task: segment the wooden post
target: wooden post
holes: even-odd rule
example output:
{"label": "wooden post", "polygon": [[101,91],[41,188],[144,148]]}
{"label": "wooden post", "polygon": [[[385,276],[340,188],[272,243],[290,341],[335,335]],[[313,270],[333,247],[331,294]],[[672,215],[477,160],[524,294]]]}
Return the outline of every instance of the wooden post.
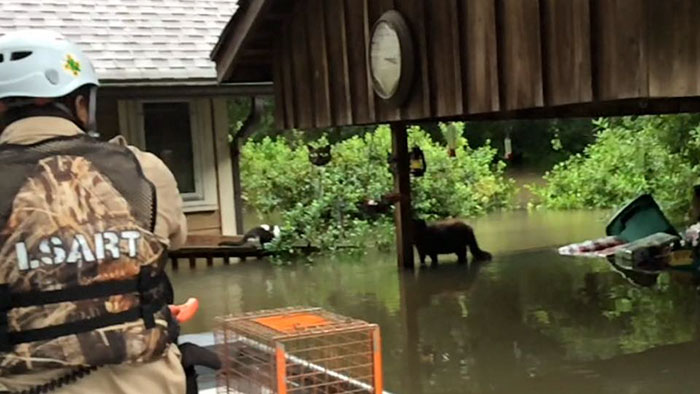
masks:
{"label": "wooden post", "polygon": [[241,220],[242,213],[240,208],[242,203],[239,200],[234,203],[236,190],[240,191],[240,187],[233,188],[234,178],[229,176],[233,171],[233,160],[234,156],[231,153],[230,132],[230,126],[228,100],[224,97],[211,98],[213,126],[212,131],[215,143],[215,156],[217,164],[217,169],[216,173],[218,185],[219,206],[220,210],[221,234],[227,236],[242,234],[242,228],[236,224]]}
{"label": "wooden post", "polygon": [[242,145],[249,136],[255,131],[261,120],[264,109],[264,99],[257,97],[251,97],[250,101],[251,105],[251,109],[249,115],[244,121],[242,126],[234,136],[230,146],[234,194],[234,202],[236,221],[236,231],[239,235],[244,233],[243,212],[242,188],[241,184],[240,151]]}
{"label": "wooden post", "polygon": [[235,221],[236,234],[244,234],[243,211],[243,205],[240,166],[240,148],[241,142],[237,135],[230,144],[230,150],[232,169],[234,196]]}
{"label": "wooden post", "polygon": [[412,230],[411,193],[409,159],[406,124],[399,122],[391,124],[392,138],[392,145],[394,164],[394,176],[395,192],[399,197],[395,212],[396,233],[398,262],[399,268],[405,268],[410,269],[414,268],[414,260]]}

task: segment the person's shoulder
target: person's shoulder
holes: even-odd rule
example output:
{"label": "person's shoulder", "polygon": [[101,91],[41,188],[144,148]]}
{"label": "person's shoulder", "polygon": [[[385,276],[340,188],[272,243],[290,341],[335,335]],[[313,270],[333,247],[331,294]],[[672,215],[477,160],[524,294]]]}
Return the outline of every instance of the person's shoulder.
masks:
{"label": "person's shoulder", "polygon": [[121,135],[119,135],[107,141],[108,143],[118,145],[124,147],[128,147],[129,145],[125,137]]}
{"label": "person's shoulder", "polygon": [[128,144],[127,140],[122,136],[117,136],[107,142],[118,145],[126,148],[132,152],[141,166],[144,173],[152,182],[156,180],[152,178],[159,178],[174,179],[174,177],[165,163],[156,155],[150,152],[144,151],[132,145]]}

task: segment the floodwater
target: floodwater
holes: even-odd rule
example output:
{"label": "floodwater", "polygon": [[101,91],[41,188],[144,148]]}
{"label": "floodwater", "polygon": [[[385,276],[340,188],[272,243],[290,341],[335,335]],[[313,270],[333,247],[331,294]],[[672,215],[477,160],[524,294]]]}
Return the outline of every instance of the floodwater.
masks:
{"label": "floodwater", "polygon": [[485,264],[457,265],[453,256],[444,256],[439,267],[399,273],[394,256],[372,252],[365,256],[318,259],[313,265],[299,264],[280,266],[253,260],[237,265],[182,269],[171,274],[177,297],[198,296],[203,306],[195,320],[182,327],[185,333],[210,332],[216,315],[295,305],[319,306],[335,312],[379,324],[382,329],[385,389],[394,393],[613,393],[617,394],[700,393],[700,356],[700,297],[688,278],[661,274],[654,286],[642,288],[611,268],[607,261],[559,257],[554,247],[603,235],[607,212],[516,212],[491,215],[472,222],[483,248],[494,253],[494,261]]}

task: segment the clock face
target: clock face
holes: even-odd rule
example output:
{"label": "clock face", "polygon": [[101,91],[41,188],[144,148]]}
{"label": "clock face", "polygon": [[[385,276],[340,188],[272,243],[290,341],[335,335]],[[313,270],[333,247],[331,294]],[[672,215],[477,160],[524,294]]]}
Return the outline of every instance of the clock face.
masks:
{"label": "clock face", "polygon": [[391,98],[396,92],[399,86],[401,80],[402,64],[402,56],[399,36],[396,30],[387,22],[380,22],[376,27],[372,36],[370,56],[370,64],[374,88],[377,94],[384,99]]}

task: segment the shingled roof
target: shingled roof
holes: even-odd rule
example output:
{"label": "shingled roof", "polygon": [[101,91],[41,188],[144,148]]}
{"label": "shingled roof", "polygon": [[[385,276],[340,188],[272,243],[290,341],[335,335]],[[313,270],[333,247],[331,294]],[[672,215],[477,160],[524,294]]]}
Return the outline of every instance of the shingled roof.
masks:
{"label": "shingled roof", "polygon": [[210,59],[210,54],[221,32],[237,9],[237,0],[6,0],[0,0],[0,34],[11,30],[29,28],[46,28],[58,31],[81,46],[91,58],[101,80],[106,83],[145,82],[176,82],[216,81],[215,65]]}

